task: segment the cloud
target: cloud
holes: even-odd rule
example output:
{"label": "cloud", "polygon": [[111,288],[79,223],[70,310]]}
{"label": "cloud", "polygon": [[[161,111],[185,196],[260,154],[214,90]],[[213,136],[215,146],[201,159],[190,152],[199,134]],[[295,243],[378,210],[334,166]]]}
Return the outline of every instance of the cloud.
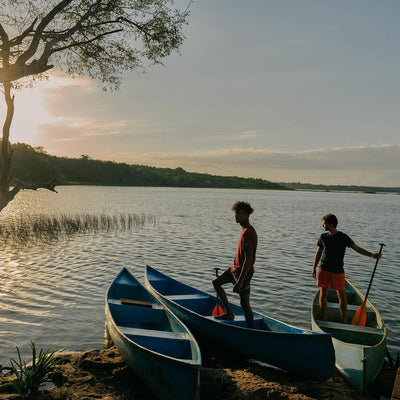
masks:
{"label": "cloud", "polygon": [[174,168],[180,166],[192,171],[201,171],[216,174],[222,174],[257,177],[277,181],[298,181],[315,183],[393,186],[400,186],[400,145],[394,144],[388,144],[377,146],[371,146],[363,145],[348,147],[317,149],[301,151],[280,151],[265,149],[224,149],[202,152],[182,153],[160,153],[153,152],[136,155],[136,162],[148,165],[156,165]]}
{"label": "cloud", "polygon": [[400,169],[400,145],[382,145],[380,146],[360,146],[326,149],[321,149],[301,151],[280,151],[264,149],[223,149],[203,152],[183,153],[147,153],[144,157],[154,158],[160,161],[179,161],[187,163],[200,163],[218,165],[250,165],[257,167],[296,169],[346,170],[357,169]]}
{"label": "cloud", "polygon": [[240,134],[232,138],[236,140],[241,140],[252,139],[258,137],[260,133],[260,131],[254,130],[247,130],[245,131],[244,131]]}

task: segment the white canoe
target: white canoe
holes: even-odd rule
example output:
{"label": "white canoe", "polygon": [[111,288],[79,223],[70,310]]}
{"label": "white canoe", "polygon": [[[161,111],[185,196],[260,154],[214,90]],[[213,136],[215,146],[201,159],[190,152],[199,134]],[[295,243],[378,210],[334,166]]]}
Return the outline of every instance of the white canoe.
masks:
{"label": "white canoe", "polygon": [[[386,352],[386,337],[387,333],[381,315],[368,299],[366,303],[367,309],[367,319],[366,326],[364,327],[341,323],[341,316],[336,291],[330,289],[328,293],[327,321],[321,320],[319,301],[319,290],[312,301],[311,319],[312,331],[331,333],[333,337],[332,339],[335,352],[335,366],[339,371],[357,390],[361,391],[365,389],[369,384],[373,382],[382,368]],[[352,284],[346,279],[346,290],[348,303],[347,310],[348,321],[350,321],[357,310],[364,300],[364,295]]]}

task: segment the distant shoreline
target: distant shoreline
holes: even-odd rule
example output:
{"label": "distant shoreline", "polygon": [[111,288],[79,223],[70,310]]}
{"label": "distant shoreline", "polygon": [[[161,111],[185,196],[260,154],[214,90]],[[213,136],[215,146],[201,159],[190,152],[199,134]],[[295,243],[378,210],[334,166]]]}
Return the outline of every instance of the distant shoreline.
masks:
{"label": "distant shoreline", "polygon": [[331,185],[294,182],[273,182],[265,179],[250,177],[214,175],[207,173],[190,172],[180,167],[174,168],[164,168],[92,159],[87,155],[83,155],[79,158],[60,157],[48,154],[44,149],[22,143],[12,144],[13,154],[13,162],[11,170],[12,176],[18,181],[32,184],[42,182],[56,181],[56,185],[87,185],[110,186],[154,187],[175,187],[198,188],[278,190],[295,190],[331,192],[392,193],[400,194],[400,187],[386,187],[347,185]]}
{"label": "distant shoreline", "polygon": [[[121,187],[138,187],[181,188],[204,189],[234,189],[257,190],[270,190],[306,192],[322,192],[345,193],[375,194],[391,194],[400,195],[400,188],[383,187],[379,188],[375,187],[368,190],[364,187],[360,187],[357,189],[352,186],[338,188],[334,186],[327,186],[321,189],[320,185],[313,185],[318,188],[310,188],[306,187],[298,188],[294,188],[289,186],[282,188],[267,188],[241,187],[221,187],[199,186],[194,186],[150,185],[131,185],[103,184],[87,182],[64,182],[56,185],[58,186],[88,186]],[[280,185],[292,185],[287,183],[280,183]],[[309,186],[308,184],[304,184],[305,186]]]}

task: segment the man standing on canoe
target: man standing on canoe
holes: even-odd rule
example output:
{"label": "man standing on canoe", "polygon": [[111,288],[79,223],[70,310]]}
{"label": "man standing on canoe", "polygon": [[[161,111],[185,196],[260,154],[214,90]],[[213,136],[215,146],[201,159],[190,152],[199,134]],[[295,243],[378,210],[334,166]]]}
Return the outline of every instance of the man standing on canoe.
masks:
{"label": "man standing on canoe", "polygon": [[320,288],[320,294],[319,301],[323,320],[327,321],[327,297],[330,284],[332,289],[337,291],[339,302],[339,306],[343,322],[347,324],[347,300],[345,288],[345,275],[343,267],[344,263],[343,261],[345,253],[346,247],[350,247],[360,254],[377,259],[381,258],[381,253],[371,253],[356,245],[348,235],[336,229],[338,222],[336,215],[328,214],[322,217],[323,228],[326,232],[321,235],[318,241],[318,247],[315,254],[312,272],[312,277],[317,278],[316,268],[320,260],[321,260],[317,283]]}
{"label": "man standing on canoe", "polygon": [[233,283],[233,292],[239,293],[240,299],[240,303],[243,310],[248,328],[253,328],[253,315],[250,303],[250,282],[254,272],[254,265],[256,257],[257,239],[257,235],[254,227],[250,225],[249,217],[254,211],[249,203],[242,201],[238,201],[231,207],[235,214],[236,222],[240,224],[242,228],[234,260],[233,265],[213,280],[213,285],[217,294],[221,299],[225,307],[226,312],[222,315],[215,317],[226,320],[234,320],[234,315],[228,301],[225,291],[221,286],[227,283]]}

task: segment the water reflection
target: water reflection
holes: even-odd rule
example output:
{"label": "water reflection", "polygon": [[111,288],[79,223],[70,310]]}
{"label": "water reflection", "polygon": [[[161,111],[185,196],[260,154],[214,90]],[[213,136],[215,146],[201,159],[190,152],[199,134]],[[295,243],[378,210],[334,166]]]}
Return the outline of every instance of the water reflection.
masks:
{"label": "water reflection", "polygon": [[[400,196],[327,193],[155,188],[60,187],[59,194],[42,192],[36,193],[23,192],[0,216],[0,224],[10,217],[24,219],[40,215],[54,216],[67,214],[73,209],[75,215],[145,215],[144,223],[132,229],[101,229],[89,232],[79,232],[66,239],[22,247],[7,247],[0,256],[0,365],[14,354],[15,345],[21,347],[22,353],[29,354],[29,340],[35,341],[37,347],[50,348],[87,349],[102,346],[104,322],[104,295],[107,287],[121,267],[127,267],[143,282],[144,265],[149,264],[207,292],[212,292],[211,281],[214,275],[213,267],[227,268],[232,262],[240,230],[230,209],[234,201],[241,199],[249,200],[255,209],[252,220],[258,234],[259,242],[252,295],[252,303],[255,310],[294,325],[309,328],[311,301],[317,289],[311,275],[312,262],[321,228],[320,217],[328,212],[335,212],[339,217],[339,228],[347,233],[361,246],[371,251],[383,240],[387,245],[375,277],[370,298],[380,311],[389,329],[389,346],[396,351],[400,350],[400,322],[397,317],[400,300],[400,270],[393,267],[399,264],[400,248],[392,218],[400,213]],[[346,255],[345,262],[347,275],[362,291],[366,290],[374,263],[350,250]],[[237,295],[229,292],[229,298],[237,302]]]}

